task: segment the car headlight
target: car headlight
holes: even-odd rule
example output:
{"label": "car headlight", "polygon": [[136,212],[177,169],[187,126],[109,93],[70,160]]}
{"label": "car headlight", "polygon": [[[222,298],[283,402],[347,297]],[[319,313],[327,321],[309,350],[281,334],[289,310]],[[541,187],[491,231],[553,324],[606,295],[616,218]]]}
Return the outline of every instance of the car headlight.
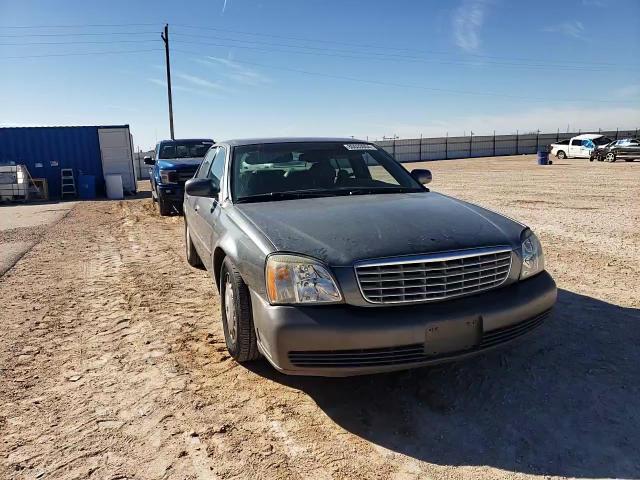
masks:
{"label": "car headlight", "polygon": [[545,267],[544,262],[544,256],[541,244],[538,238],[532,231],[528,230],[522,243],[522,267],[520,277],[520,279],[529,278],[543,271]]}
{"label": "car headlight", "polygon": [[170,183],[177,183],[178,179],[178,175],[177,171],[173,170],[160,170],[160,173],[161,183],[165,184]]}
{"label": "car headlight", "polygon": [[266,265],[266,286],[270,304],[301,304],[324,303],[334,303],[342,301],[342,296],[332,275],[327,268],[316,260],[301,256],[285,254],[275,254],[268,257]]}

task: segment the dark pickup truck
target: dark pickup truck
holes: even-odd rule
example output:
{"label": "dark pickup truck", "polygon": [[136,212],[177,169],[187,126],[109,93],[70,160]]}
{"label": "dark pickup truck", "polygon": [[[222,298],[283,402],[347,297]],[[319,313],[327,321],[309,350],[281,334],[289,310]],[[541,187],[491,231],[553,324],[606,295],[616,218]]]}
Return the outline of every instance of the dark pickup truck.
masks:
{"label": "dark pickup truck", "polygon": [[165,216],[175,211],[180,212],[182,208],[185,182],[192,178],[208,150],[215,142],[210,139],[182,139],[178,140],[162,140],[156,146],[153,158],[145,156],[144,163],[153,166],[150,170],[150,178],[153,202],[157,203],[160,215]]}

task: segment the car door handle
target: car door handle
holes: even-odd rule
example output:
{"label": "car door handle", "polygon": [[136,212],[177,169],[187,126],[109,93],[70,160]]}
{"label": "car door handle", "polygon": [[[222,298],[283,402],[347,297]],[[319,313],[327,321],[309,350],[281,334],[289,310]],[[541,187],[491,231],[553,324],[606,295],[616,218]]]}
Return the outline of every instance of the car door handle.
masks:
{"label": "car door handle", "polygon": [[199,209],[199,205],[196,204],[194,208],[195,211],[197,212]]}

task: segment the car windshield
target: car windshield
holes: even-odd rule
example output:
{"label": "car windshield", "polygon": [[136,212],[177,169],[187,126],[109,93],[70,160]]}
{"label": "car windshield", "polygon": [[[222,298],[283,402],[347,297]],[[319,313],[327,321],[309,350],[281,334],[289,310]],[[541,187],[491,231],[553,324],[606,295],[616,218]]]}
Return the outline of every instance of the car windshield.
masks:
{"label": "car windshield", "polygon": [[324,196],[356,194],[410,192],[426,191],[407,171],[383,150],[366,143],[305,142],[301,143],[260,144],[235,147],[233,155],[232,192],[233,199],[237,201],[258,201],[297,198],[303,196]]}
{"label": "car windshield", "polygon": [[595,145],[604,145],[612,142],[612,139],[611,139],[607,137],[600,137],[592,140]]}
{"label": "car windshield", "polygon": [[173,142],[162,143],[160,147],[159,156],[160,159],[189,158],[199,158],[204,157],[209,148],[213,145],[213,140],[194,140],[182,141],[178,140]]}

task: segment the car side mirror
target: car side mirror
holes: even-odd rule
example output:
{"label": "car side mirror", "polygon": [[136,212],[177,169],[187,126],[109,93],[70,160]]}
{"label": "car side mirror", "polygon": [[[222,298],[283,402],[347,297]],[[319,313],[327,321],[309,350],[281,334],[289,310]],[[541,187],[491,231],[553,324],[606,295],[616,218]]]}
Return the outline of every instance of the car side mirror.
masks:
{"label": "car side mirror", "polygon": [[153,165],[155,164],[155,160],[154,160],[149,156],[145,156],[144,159],[144,164],[149,165]]}
{"label": "car side mirror", "polygon": [[431,182],[432,180],[432,175],[430,171],[431,170],[423,169],[413,169],[410,174],[417,181],[422,184],[427,184]]}
{"label": "car side mirror", "polygon": [[201,197],[213,198],[217,196],[220,190],[219,185],[215,184],[215,180],[210,178],[192,178],[185,183],[185,192],[187,195]]}

